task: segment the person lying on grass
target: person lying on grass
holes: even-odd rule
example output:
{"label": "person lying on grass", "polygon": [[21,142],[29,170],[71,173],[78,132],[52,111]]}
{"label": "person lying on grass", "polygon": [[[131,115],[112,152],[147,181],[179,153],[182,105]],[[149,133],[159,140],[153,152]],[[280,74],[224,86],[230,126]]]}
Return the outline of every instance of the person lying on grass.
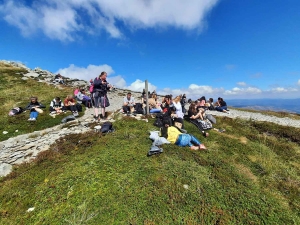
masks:
{"label": "person lying on grass", "polygon": [[171,126],[170,120],[166,119],[168,120],[163,120],[163,126],[164,127],[160,128],[160,136],[164,137],[171,143],[182,147],[189,146],[191,150],[205,150],[206,148],[204,144],[201,144],[201,143],[197,138],[190,134],[184,133],[181,132],[181,129],[180,129],[175,126]]}

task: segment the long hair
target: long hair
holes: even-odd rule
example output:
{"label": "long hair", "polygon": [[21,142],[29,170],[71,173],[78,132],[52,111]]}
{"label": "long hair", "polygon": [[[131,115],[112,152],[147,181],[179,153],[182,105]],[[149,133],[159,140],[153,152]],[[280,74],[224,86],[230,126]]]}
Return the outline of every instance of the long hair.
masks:
{"label": "long hair", "polygon": [[180,102],[181,98],[180,96],[176,96],[173,101],[177,103]]}
{"label": "long hair", "polygon": [[193,114],[197,114],[196,108],[196,104],[193,102],[192,102],[189,107],[189,112],[190,110]]}

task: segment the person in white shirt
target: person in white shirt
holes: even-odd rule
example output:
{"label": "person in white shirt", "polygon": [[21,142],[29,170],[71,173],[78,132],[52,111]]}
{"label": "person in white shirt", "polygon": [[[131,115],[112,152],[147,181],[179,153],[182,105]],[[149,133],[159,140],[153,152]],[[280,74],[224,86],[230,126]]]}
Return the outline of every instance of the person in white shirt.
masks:
{"label": "person in white shirt", "polygon": [[173,106],[174,106],[176,110],[175,112],[175,116],[173,113],[171,116],[173,115],[174,119],[174,122],[178,122],[182,124],[182,129],[184,129],[183,119],[184,117],[184,113],[182,111],[182,106],[180,102],[181,98],[182,97],[178,96],[173,100]]}
{"label": "person in white shirt", "polygon": [[123,112],[126,113],[132,113],[134,111],[135,101],[134,96],[133,98],[130,92],[129,93],[128,91],[127,96],[124,97],[123,105],[122,109],[123,107]]}

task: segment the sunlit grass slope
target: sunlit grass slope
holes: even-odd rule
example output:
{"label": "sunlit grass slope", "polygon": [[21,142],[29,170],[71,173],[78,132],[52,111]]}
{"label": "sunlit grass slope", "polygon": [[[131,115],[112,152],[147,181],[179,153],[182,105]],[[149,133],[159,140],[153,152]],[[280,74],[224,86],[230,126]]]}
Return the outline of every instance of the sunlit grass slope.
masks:
{"label": "sunlit grass slope", "polygon": [[[58,140],[48,151],[42,152],[34,162],[16,167],[11,174],[0,180],[0,224],[300,224],[300,145],[300,129],[280,126],[274,124],[219,117],[217,127],[226,129],[226,133],[211,132],[209,138],[204,139],[193,125],[186,122],[186,129],[203,141],[210,150],[204,151],[192,151],[172,145],[163,146],[164,152],[159,156],[145,157],[151,145],[149,131],[155,129],[150,118],[149,123],[128,118],[114,122],[115,132],[102,137],[99,133],[92,132],[85,134],[70,135]],[[5,65],[0,63],[0,97],[3,104],[0,120],[0,130],[7,130],[8,134],[0,134],[0,141],[22,134],[50,127],[60,123],[62,118],[58,117],[54,119],[46,113],[39,115],[38,123],[28,123],[28,112],[15,117],[8,117],[8,111],[15,106],[25,106],[33,95],[38,96],[40,101],[48,107],[51,100],[56,96],[64,97],[74,91],[69,86],[61,90],[35,80],[22,80],[19,74],[27,71]],[[33,211],[27,212],[30,207]]]}
{"label": "sunlit grass slope", "polygon": [[[225,118],[218,118],[218,127],[226,129],[225,134],[212,131],[209,138],[204,139],[193,125],[186,122],[186,129],[204,142],[209,150],[205,151],[195,151],[172,145],[164,145],[162,154],[150,157],[145,157],[152,143],[149,137],[149,131],[155,129],[150,118],[149,123],[129,118],[125,118],[114,123],[115,132],[103,136],[95,132],[79,135],[71,135],[61,139],[47,151],[40,154],[35,162],[22,165],[0,181],[0,207],[1,213],[0,224],[300,224],[300,178],[300,157],[299,138],[299,129],[283,127],[272,124]],[[26,212],[30,207],[34,207],[33,212]]]}

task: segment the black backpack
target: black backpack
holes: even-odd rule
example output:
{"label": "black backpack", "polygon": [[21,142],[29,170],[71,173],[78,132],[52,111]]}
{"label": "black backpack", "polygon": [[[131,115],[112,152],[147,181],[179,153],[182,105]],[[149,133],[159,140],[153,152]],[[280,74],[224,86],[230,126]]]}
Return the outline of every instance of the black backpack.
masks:
{"label": "black backpack", "polygon": [[146,114],[144,112],[143,105],[140,103],[136,103],[135,108],[136,113],[139,114]]}
{"label": "black backpack", "polygon": [[109,133],[114,131],[114,128],[112,127],[112,123],[107,121],[108,122],[104,122],[101,127],[100,132],[103,133]]}
{"label": "black backpack", "polygon": [[78,112],[82,112],[82,105],[78,103],[76,103],[76,107]]}

